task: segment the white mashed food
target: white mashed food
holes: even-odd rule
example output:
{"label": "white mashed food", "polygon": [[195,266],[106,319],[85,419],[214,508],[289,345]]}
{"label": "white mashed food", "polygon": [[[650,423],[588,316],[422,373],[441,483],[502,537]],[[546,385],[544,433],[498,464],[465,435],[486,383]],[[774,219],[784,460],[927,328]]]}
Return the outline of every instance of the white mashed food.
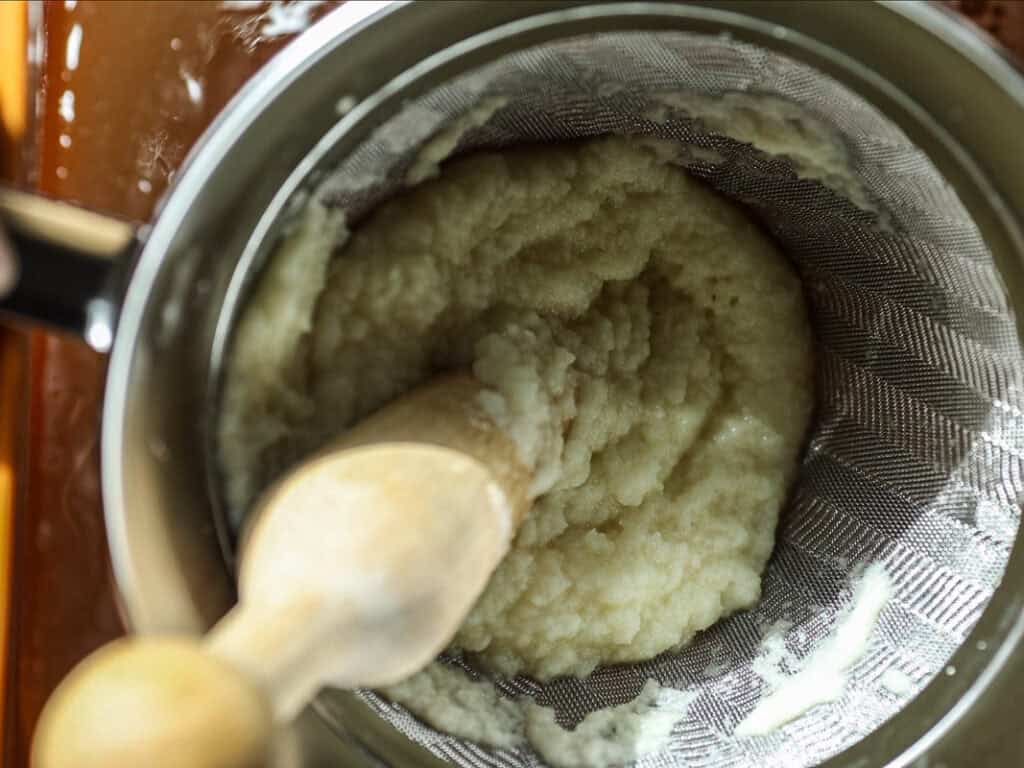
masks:
{"label": "white mashed food", "polygon": [[[354,231],[335,258],[328,244],[344,235],[341,219],[314,205],[271,262],[240,323],[228,372],[220,428],[220,446],[231,506],[240,511],[281,471],[390,399],[442,370],[469,370],[491,390],[485,403],[534,471],[536,500],[507,556],[453,643],[499,675],[586,675],[598,664],[641,660],[687,643],[696,632],[757,600],[779,512],[794,474],[813,405],[811,335],[799,278],[777,246],[744,211],[673,166],[663,146],[611,137],[585,143],[472,155],[445,165],[440,176],[381,206]],[[436,697],[425,696],[416,710],[424,713]]]}

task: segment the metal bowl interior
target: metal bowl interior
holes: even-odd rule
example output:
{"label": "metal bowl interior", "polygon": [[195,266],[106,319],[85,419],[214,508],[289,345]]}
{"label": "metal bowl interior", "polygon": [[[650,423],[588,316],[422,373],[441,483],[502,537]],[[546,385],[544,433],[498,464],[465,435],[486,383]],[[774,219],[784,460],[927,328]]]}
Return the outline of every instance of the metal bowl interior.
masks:
{"label": "metal bowl interior", "polygon": [[[102,439],[103,491],[115,573],[128,619],[140,631],[204,631],[233,600],[232,567],[218,524],[219,481],[209,451],[220,364],[233,320],[288,211],[289,200],[320,170],[330,168],[409,98],[515,49],[545,41],[604,30],[674,29],[728,35],[790,56],[824,71],[880,109],[923,149],[955,188],[991,248],[1016,306],[1024,306],[1024,156],[1014,150],[1024,129],[1024,82],[998,54],[938,10],[917,5],[828,2],[606,4],[537,2],[398,5],[367,21],[356,3],[331,14],[282,53],[240,93],[201,141],[163,205],[128,283],[108,377]],[[907,764],[926,754],[936,762],[992,764],[978,758],[993,742],[1021,740],[997,704],[1024,680],[1024,616],[1024,549],[1018,543],[1001,586],[969,639],[951,661],[958,674],[937,679],[898,716],[828,764],[838,766]],[[340,763],[440,764],[346,695],[333,694],[320,698],[315,709],[340,739],[320,738],[330,754],[309,755],[308,764]],[[356,107],[339,117],[336,106],[342,98],[354,100]],[[975,115],[999,115],[999,119],[971,119]]]}

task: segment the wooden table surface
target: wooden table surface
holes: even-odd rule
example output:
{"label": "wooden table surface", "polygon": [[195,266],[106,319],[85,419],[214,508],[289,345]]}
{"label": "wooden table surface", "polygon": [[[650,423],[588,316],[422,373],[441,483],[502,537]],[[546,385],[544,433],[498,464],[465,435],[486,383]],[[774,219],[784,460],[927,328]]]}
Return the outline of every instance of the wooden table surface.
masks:
{"label": "wooden table surface", "polygon": [[[7,173],[47,194],[142,222],[150,217],[154,205],[193,142],[240,86],[294,35],[276,33],[262,7],[233,6],[216,0],[163,2],[82,0],[76,3],[49,1],[42,8],[46,52],[36,85],[41,93],[38,116],[23,138],[28,149]],[[11,601],[2,766],[26,768],[32,733],[40,708],[56,684],[81,657],[125,631],[115,604],[100,502],[98,462],[98,423],[105,359],[75,339],[35,330],[5,337],[1,349],[20,352],[28,381],[27,402],[17,487]],[[312,22],[334,4],[319,5],[307,15]]]}
{"label": "wooden table surface", "polygon": [[[45,8],[47,50],[43,67],[41,113],[27,136],[36,151],[20,155],[17,169],[8,160],[7,171],[46,193],[144,221],[192,142],[237,88],[287,40],[262,34],[261,10],[228,10],[220,2],[110,2],[83,0],[77,3],[47,2]],[[0,370],[6,372],[0,394],[7,413],[21,414],[20,402],[28,402],[27,415],[0,422],[0,559],[3,563],[6,526],[3,512],[5,467],[19,469],[13,537],[15,554],[9,592],[11,621],[7,647],[6,696],[0,696],[4,728],[0,765],[27,768],[28,748],[39,709],[52,689],[78,659],[123,631],[114,600],[102,520],[97,457],[97,425],[105,359],[77,341],[38,331],[15,334],[7,330],[0,339]],[[1024,2],[963,0],[944,4],[972,17],[995,37],[1024,56]],[[20,436],[19,451],[11,452],[11,435]]]}

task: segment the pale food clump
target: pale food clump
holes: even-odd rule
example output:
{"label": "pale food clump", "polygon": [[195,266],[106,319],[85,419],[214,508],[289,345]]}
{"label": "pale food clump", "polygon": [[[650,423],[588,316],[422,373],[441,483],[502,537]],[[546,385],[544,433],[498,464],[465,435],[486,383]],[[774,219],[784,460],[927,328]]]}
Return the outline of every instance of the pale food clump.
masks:
{"label": "pale food clump", "polygon": [[537,498],[511,549],[454,642],[503,675],[585,675],[598,664],[639,660],[679,646],[723,616],[753,604],[760,595],[760,575],[772,548],[777,517],[794,474],[812,406],[811,336],[799,279],[779,249],[745,212],[671,164],[669,154],[636,141],[610,137],[583,143],[473,155],[446,165],[440,176],[381,206],[354,231],[338,256],[326,259],[324,228],[337,237],[342,225],[323,212],[309,215],[272,262],[241,322],[228,372],[219,444],[233,508],[241,511],[273,477],[352,423],[440,370],[467,369],[491,389],[483,404],[514,439],[534,473]]}

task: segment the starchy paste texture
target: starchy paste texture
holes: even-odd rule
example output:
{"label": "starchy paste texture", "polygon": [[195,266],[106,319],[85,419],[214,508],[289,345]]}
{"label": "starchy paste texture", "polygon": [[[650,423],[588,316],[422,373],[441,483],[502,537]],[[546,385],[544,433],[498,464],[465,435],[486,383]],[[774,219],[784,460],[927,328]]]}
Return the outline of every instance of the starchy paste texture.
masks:
{"label": "starchy paste texture", "polygon": [[523,459],[534,471],[536,499],[509,552],[454,642],[501,675],[525,673],[541,678],[590,672],[597,664],[639,660],[679,646],[723,616],[753,604],[760,594],[760,575],[772,548],[778,514],[794,474],[812,406],[811,336],[799,278],[777,246],[744,211],[673,166],[665,146],[610,137],[583,143],[476,154],[445,164],[441,175],[383,204],[355,229],[335,257],[325,259],[323,229],[344,230],[327,212],[309,213],[270,265],[239,325],[222,404],[219,445],[232,508],[241,511],[279,472],[397,395],[443,370],[469,370],[489,388],[483,404],[518,445]]}

